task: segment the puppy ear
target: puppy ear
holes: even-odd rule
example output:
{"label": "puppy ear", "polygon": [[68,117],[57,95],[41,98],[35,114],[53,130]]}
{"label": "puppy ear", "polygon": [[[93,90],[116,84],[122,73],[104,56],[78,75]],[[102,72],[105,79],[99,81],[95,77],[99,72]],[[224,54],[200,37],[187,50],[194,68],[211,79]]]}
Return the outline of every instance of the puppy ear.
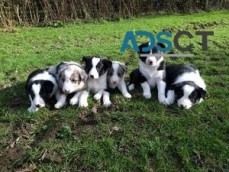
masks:
{"label": "puppy ear", "polygon": [[138,47],[139,49],[138,54],[139,54],[143,53],[143,49],[144,47],[148,47],[149,46],[149,42],[147,42],[142,44]]}
{"label": "puppy ear", "polygon": [[184,83],[179,83],[175,84],[172,84],[170,88],[170,89],[175,90],[184,85],[182,84]]}
{"label": "puppy ear", "polygon": [[142,52],[143,44],[139,45],[141,46],[138,46],[139,49],[138,54],[140,54]]}
{"label": "puppy ear", "polygon": [[160,48],[165,48],[166,47],[163,43],[159,42],[155,45],[162,47]]}
{"label": "puppy ear", "polygon": [[176,89],[185,85],[189,85],[195,87],[196,89],[196,84],[192,81],[184,81],[179,83],[173,84],[171,85],[171,89]]}
{"label": "puppy ear", "polygon": [[139,58],[144,62],[146,61],[147,57],[148,56],[141,56],[140,54]]}
{"label": "puppy ear", "polygon": [[126,72],[127,70],[128,69],[126,64],[120,64],[124,71]]}
{"label": "puppy ear", "polygon": [[64,62],[60,62],[56,67],[56,71],[62,70],[61,69],[65,63]]}
{"label": "puppy ear", "polygon": [[31,90],[32,82],[28,81],[27,80],[25,87],[26,91],[30,91]]}
{"label": "puppy ear", "polygon": [[55,76],[60,78],[59,74],[60,75],[61,72],[62,74],[63,70],[65,70],[67,66],[67,63],[66,62],[62,62],[58,64],[56,68]]}
{"label": "puppy ear", "polygon": [[204,91],[204,89],[199,87],[198,91],[199,91],[200,96],[204,99],[205,99],[207,93],[205,89]]}
{"label": "puppy ear", "polygon": [[54,84],[50,81],[44,81],[44,86],[47,92],[50,93],[53,91]]}
{"label": "puppy ear", "polygon": [[58,82],[59,82],[59,81],[61,78],[62,71],[58,71],[56,75],[55,76]]}
{"label": "puppy ear", "polygon": [[80,72],[80,76],[81,80],[86,81],[88,77],[87,72],[86,74],[85,70],[81,70]]}
{"label": "puppy ear", "polygon": [[105,66],[107,68],[111,68],[112,66],[112,62],[110,60],[104,59],[103,58],[102,62]]}
{"label": "puppy ear", "polygon": [[86,56],[82,57],[82,62],[86,63],[92,58],[89,56]]}

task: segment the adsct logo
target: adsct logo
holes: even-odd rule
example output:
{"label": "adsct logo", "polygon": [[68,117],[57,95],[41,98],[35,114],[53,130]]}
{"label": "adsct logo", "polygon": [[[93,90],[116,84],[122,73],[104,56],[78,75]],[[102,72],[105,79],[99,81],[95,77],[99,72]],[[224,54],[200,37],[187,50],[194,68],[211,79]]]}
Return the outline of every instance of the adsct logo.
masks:
{"label": "adsct logo", "polygon": [[[138,36],[144,36],[148,37],[151,43],[148,47],[143,48],[143,52],[151,51],[149,50],[158,42],[164,43],[166,46],[165,48],[159,47],[159,51],[163,52],[167,52],[171,50],[174,43],[175,48],[180,51],[183,52],[192,50],[193,46],[194,48],[193,44],[190,44],[184,47],[182,47],[179,43],[179,38],[183,35],[184,35],[191,39],[193,36],[190,32],[186,31],[181,31],[177,32],[175,36],[174,35],[173,44],[171,41],[161,37],[163,36],[167,36],[165,37],[171,38],[172,36],[172,34],[168,32],[159,32],[156,36],[156,40],[152,33],[145,31],[138,31],[134,32],[132,31],[128,31],[125,36],[120,50],[123,52],[127,49],[130,48],[132,48],[130,44],[128,42],[130,41],[136,53],[137,52],[139,51],[137,43],[135,37]],[[214,35],[214,32],[212,31],[196,31],[195,34],[202,37],[202,51],[207,51],[208,49],[208,36]],[[193,54],[164,54],[164,56],[193,56]]]}

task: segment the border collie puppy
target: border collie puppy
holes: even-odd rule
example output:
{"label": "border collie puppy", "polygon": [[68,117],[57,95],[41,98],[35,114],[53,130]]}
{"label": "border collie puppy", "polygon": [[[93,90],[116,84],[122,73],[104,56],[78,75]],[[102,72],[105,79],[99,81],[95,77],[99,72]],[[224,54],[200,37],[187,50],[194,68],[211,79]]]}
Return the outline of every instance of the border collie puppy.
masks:
{"label": "border collie puppy", "polygon": [[95,94],[94,97],[95,100],[101,100],[99,99],[103,98],[103,104],[105,107],[109,107],[111,104],[109,93],[109,92],[106,91],[107,87],[107,75],[108,67],[109,69],[112,65],[112,63],[110,60],[99,58],[101,57],[95,56],[85,56],[87,57],[83,57],[82,60],[85,64],[85,70],[88,75],[87,86],[87,91],[85,90],[82,94],[80,102],[79,101],[80,106],[88,107],[87,99],[89,94],[89,92],[93,92]]}
{"label": "border collie puppy", "polygon": [[40,108],[45,107],[46,102],[53,96],[54,96],[58,89],[58,85],[54,76],[44,69],[40,69],[33,71],[28,77],[26,83],[26,89],[28,93],[31,104],[31,105],[28,109],[29,112],[34,112],[38,110]]}
{"label": "border collie puppy", "polygon": [[77,104],[79,100],[79,96],[80,96],[82,90],[86,88],[86,85],[87,75],[85,71],[80,64],[77,63],[72,61],[68,61],[70,62],[62,62],[56,66],[53,66],[49,68],[49,70],[50,72],[55,74],[59,87],[59,94],[57,99],[58,99],[57,103],[54,105],[56,109],[58,109],[62,107],[66,104],[66,99],[68,95],[73,94],[75,95],[70,99],[70,104],[73,105]]}
{"label": "border collie puppy", "polygon": [[112,61],[112,65],[111,68],[108,69],[107,79],[108,81],[108,85],[109,89],[114,90],[112,89],[118,88],[118,89],[122,94],[125,98],[131,98],[131,95],[128,93],[124,77],[125,77],[125,73],[127,72],[127,67],[126,65],[121,63],[117,61]]}
{"label": "border collie puppy", "polygon": [[157,86],[161,88],[161,94],[165,94],[165,99],[160,101],[162,103],[166,105],[168,105],[172,104],[176,100],[179,107],[187,109],[191,108],[193,105],[202,102],[206,95],[206,86],[204,81],[201,77],[199,72],[195,67],[191,65],[179,64],[172,64],[174,65],[170,65],[166,66],[166,75],[164,80],[166,84],[162,83],[162,85]]}
{"label": "border collie puppy", "polygon": [[147,43],[141,44],[139,47],[139,59],[140,57],[139,63],[139,67],[130,73],[130,75],[129,90],[133,90],[136,86],[140,85],[142,87],[143,91],[143,95],[146,99],[150,99],[151,97],[151,89],[154,88],[159,80],[163,79],[165,71],[164,68],[165,68],[165,64],[163,56],[154,56],[154,54],[160,54],[162,53],[158,50],[158,46],[159,47],[165,48],[164,44],[160,43],[158,43],[148,52],[143,52],[143,48],[149,46],[150,42]]}

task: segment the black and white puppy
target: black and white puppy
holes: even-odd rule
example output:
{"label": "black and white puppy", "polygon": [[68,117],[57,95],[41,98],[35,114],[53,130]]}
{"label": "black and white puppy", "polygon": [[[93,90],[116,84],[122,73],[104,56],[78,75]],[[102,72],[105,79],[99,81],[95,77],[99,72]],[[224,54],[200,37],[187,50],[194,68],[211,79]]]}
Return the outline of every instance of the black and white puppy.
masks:
{"label": "black and white puppy", "polygon": [[127,71],[127,67],[126,65],[121,63],[117,61],[112,61],[112,65],[108,70],[107,78],[108,82],[108,88],[112,90],[116,88],[120,89],[119,90],[125,98],[131,98],[131,95],[128,93],[125,81],[125,74]]}
{"label": "black and white puppy", "polygon": [[85,70],[88,75],[87,86],[87,91],[85,90],[82,95],[81,97],[81,101],[78,103],[82,106],[87,107],[88,105],[87,100],[89,93],[89,92],[93,92],[95,94],[94,97],[95,100],[100,100],[103,96],[103,104],[105,107],[109,107],[111,104],[109,93],[109,92],[106,91],[107,87],[107,75],[108,67],[109,69],[112,65],[112,63],[110,60],[99,58],[101,57],[95,56],[86,56],[88,57],[83,57],[82,60],[85,64]]}
{"label": "black and white puppy", "polygon": [[205,83],[196,67],[192,66],[193,65],[177,64],[172,64],[174,65],[170,65],[166,66],[165,84],[159,85],[161,91],[160,94],[165,94],[165,96],[164,100],[158,100],[161,102],[166,105],[168,105],[172,104],[176,100],[179,107],[187,109],[191,108],[193,105],[202,102],[206,95],[206,87]]}
{"label": "black and white puppy", "polygon": [[[158,48],[160,47],[165,48],[164,44],[160,43],[157,43],[151,50],[147,52],[143,52],[143,48],[149,46],[150,42],[142,44],[139,47],[139,59],[140,57],[139,63],[139,67],[130,73],[130,75],[129,90],[133,90],[137,85],[141,86],[143,90],[143,95],[146,99],[150,99],[151,97],[151,89],[154,88],[159,80],[163,79],[165,71],[165,64],[163,56],[159,56],[161,53]],[[156,56],[153,54],[157,54],[157,56]]]}
{"label": "black and white puppy", "polygon": [[55,74],[59,87],[59,94],[57,103],[55,104],[55,108],[58,109],[62,107],[66,104],[66,99],[69,94],[73,94],[74,92],[74,96],[70,99],[70,104],[73,105],[77,104],[79,100],[80,95],[82,90],[86,88],[87,75],[85,71],[81,65],[75,62],[71,61],[67,62],[62,62],[59,64],[55,66],[50,67],[49,70],[51,73]]}
{"label": "black and white puppy", "polygon": [[40,69],[33,71],[28,77],[26,83],[26,89],[28,93],[31,104],[31,105],[28,109],[29,112],[34,112],[38,110],[40,108],[44,107],[48,100],[49,99],[53,96],[54,96],[58,89],[58,85],[54,75],[50,74],[46,69]]}

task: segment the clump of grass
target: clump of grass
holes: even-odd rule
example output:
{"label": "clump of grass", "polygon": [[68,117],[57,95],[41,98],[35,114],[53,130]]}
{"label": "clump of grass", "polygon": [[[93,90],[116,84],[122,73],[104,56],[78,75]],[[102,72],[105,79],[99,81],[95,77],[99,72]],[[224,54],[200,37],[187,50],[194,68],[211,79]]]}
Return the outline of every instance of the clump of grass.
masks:
{"label": "clump of grass", "polygon": [[69,125],[65,125],[61,127],[57,133],[57,138],[61,139],[68,140],[72,138],[72,131],[70,126]]}

